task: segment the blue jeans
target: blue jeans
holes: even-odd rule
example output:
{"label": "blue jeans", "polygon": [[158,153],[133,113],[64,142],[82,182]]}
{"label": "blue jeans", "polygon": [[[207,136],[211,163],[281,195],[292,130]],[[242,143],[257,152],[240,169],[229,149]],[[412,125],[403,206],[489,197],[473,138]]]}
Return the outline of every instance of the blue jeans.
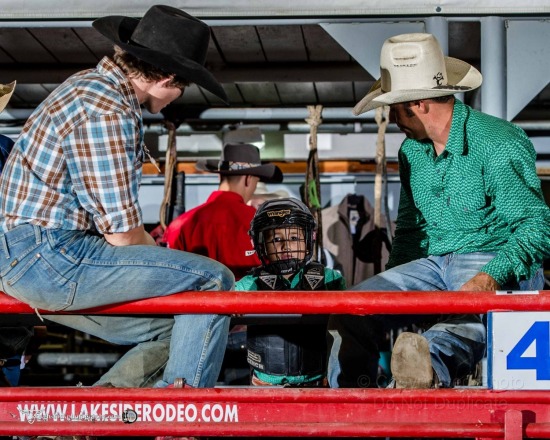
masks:
{"label": "blue jeans", "polygon": [[[414,324],[422,328],[429,328],[423,334],[429,342],[433,368],[443,386],[450,387],[454,379],[463,377],[472,371],[485,354],[486,330],[479,315],[370,315],[366,316],[350,315],[333,315],[329,322],[330,354],[328,368],[328,379],[331,387],[376,387],[379,352],[382,340],[389,329],[409,326]],[[478,270],[494,257],[494,253],[471,253],[467,254],[450,254],[419,259],[390,269],[360,283],[349,290],[361,291],[455,291],[480,271]],[[541,269],[536,276],[529,280],[501,287],[506,290],[539,290],[543,288],[544,282]]]}
{"label": "blue jeans", "polygon": [[7,360],[14,361],[18,361],[18,365],[14,365],[6,366],[2,367],[2,372],[4,376],[11,386],[16,386],[18,385],[21,373],[20,365],[21,361],[21,355],[15,355]]}
{"label": "blue jeans", "polygon": [[[112,246],[102,238],[84,232],[44,228],[27,224],[19,226],[0,236],[0,265],[1,287],[4,292],[36,308],[54,311],[71,311],[152,297],[164,296],[181,291],[233,290],[234,278],[229,269],[214,260],[185,252],[154,246]],[[190,386],[209,387],[215,384],[220,370],[226,344],[230,317],[218,315],[179,315],[167,317],[136,317],[77,315],[44,315],[50,320],[98,337],[116,344],[134,345],[95,385],[111,384],[117,387],[139,387],[153,384],[160,387],[173,383],[175,378],[185,378]]]}

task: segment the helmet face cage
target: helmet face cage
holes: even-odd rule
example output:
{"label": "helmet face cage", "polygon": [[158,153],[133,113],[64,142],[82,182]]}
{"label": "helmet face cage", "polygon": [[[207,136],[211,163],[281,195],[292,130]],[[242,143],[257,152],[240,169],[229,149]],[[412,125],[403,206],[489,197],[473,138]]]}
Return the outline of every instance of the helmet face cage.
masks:
{"label": "helmet face cage", "polygon": [[270,273],[284,275],[296,273],[309,262],[312,257],[316,223],[308,208],[299,200],[290,198],[273,200],[268,201],[261,205],[252,221],[250,233],[255,249],[264,269]]}

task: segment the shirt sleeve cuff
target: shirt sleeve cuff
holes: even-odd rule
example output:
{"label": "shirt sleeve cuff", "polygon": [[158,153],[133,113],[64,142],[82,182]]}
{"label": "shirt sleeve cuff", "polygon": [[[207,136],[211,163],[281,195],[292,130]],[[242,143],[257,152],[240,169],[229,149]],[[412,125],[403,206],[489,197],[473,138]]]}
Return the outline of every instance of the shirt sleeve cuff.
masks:
{"label": "shirt sleeve cuff", "polygon": [[119,233],[126,232],[142,225],[142,216],[140,207],[137,205],[132,205],[132,206],[124,210],[114,213],[109,213],[102,216],[98,216],[94,217],[94,222],[98,231],[102,234],[113,233]]}
{"label": "shirt sleeve cuff", "polygon": [[480,269],[480,272],[484,272],[494,278],[497,283],[501,286],[505,285],[507,283],[511,280],[515,279],[515,275],[514,270],[510,268],[510,264],[506,257],[497,256],[494,258]]}

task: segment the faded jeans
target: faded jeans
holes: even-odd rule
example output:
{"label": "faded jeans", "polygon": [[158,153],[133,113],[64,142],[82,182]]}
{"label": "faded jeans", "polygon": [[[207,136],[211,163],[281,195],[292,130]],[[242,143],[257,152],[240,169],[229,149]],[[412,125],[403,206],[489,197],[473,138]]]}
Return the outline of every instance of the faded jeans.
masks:
{"label": "faded jeans", "polygon": [[[370,315],[366,316],[352,315],[333,315],[329,322],[329,346],[330,352],[328,368],[329,383],[331,387],[376,387],[379,352],[387,330],[414,325],[429,329],[422,334],[428,340],[433,368],[443,386],[448,387],[452,385],[454,379],[461,378],[472,371],[485,354],[486,330],[479,315]],[[450,254],[419,259],[390,269],[360,283],[349,290],[361,291],[455,291],[479,272],[480,268],[494,257],[494,253],[470,253],[466,254]],[[541,290],[545,284],[541,269],[532,279],[501,287],[505,290]]]}
{"label": "faded jeans", "polygon": [[[53,311],[73,311],[122,302],[167,295],[182,291],[200,291],[233,290],[234,278],[229,269],[214,260],[185,252],[154,246],[137,245],[129,246],[112,246],[103,238],[80,231],[49,229],[27,224],[18,226],[4,234],[0,234],[0,265],[1,287],[4,292],[36,308]],[[173,383],[176,378],[185,378],[188,384],[195,387],[214,387],[220,370],[228,335],[229,317],[218,315],[178,315],[167,317],[72,315],[43,315],[47,319],[98,337],[116,344],[133,346],[95,385],[111,384],[116,387],[165,386]]]}

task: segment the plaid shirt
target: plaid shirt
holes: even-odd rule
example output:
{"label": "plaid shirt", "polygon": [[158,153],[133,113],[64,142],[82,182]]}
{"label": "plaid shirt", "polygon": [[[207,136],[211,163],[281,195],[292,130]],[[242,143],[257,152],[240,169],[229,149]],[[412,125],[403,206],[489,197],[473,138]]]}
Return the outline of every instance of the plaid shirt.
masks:
{"label": "plaid shirt", "polygon": [[449,253],[496,252],[496,257],[480,270],[490,275],[501,285],[512,280],[519,281],[532,278],[544,259],[550,255],[550,209],[545,203],[535,165],[536,153],[530,140],[520,128],[508,122],[476,111],[456,99],[454,107],[451,129],[444,152],[436,157],[432,143],[406,139],[399,152],[399,166],[402,185],[395,238],[387,268],[429,255],[444,255]]}
{"label": "plaid shirt", "polygon": [[142,224],[142,216],[138,201],[138,193],[141,177],[143,154],[143,129],[140,106],[132,86],[123,73],[109,58],[103,58],[96,68],[75,74],[58,87],[35,111],[27,121],[0,178],[0,232],[5,232],[20,224],[29,223],[49,228],[59,228],[71,230],[93,230],[103,234],[125,232]]}

